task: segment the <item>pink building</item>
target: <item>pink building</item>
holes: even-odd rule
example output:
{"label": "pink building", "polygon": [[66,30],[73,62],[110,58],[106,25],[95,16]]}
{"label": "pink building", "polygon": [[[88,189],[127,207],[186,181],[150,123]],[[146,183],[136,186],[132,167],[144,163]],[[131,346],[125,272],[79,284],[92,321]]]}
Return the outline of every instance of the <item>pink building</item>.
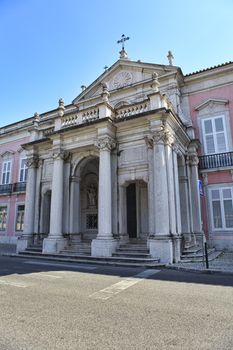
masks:
{"label": "pink building", "polygon": [[191,118],[195,132],[196,138],[200,140],[199,157],[199,168],[200,178],[203,182],[204,186],[204,195],[202,198],[202,218],[204,231],[208,239],[210,245],[218,249],[233,249],[233,149],[232,145],[233,125],[233,63],[229,62],[221,65],[190,74],[185,77],[185,82],[184,95],[188,97]]}
{"label": "pink building", "polygon": [[29,127],[31,124],[31,118],[27,120],[0,128],[0,245],[6,249],[10,247],[9,243],[14,247],[17,241],[18,236],[21,234],[24,228],[24,219],[25,197],[27,173],[26,160],[26,155],[21,145],[29,140]]}

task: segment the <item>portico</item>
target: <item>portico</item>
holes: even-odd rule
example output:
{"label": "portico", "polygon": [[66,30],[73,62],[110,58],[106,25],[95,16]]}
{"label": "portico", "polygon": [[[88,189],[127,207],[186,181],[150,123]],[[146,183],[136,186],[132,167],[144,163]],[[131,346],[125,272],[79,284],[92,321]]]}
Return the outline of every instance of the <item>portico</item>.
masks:
{"label": "portico", "polygon": [[[58,253],[80,245],[84,242],[90,245],[91,255],[97,257],[110,257],[120,245],[135,240],[145,243],[151,256],[165,263],[171,263],[180,259],[182,246],[188,242],[195,242],[197,235],[201,235],[200,206],[197,185],[197,165],[196,161],[197,147],[187,123],[178,113],[177,107],[172,104],[173,96],[168,97],[166,89],[172,79],[178,91],[177,68],[169,66],[164,77],[164,68],[157,65],[149,66],[140,62],[132,62],[126,57],[122,57],[115,64],[76,98],[71,105],[64,106],[64,102],[60,99],[58,110],[50,117],[40,117],[36,138],[24,146],[30,159],[31,155],[40,162],[40,172],[37,163],[30,169],[32,175],[27,185],[30,191],[26,198],[26,218],[25,231],[18,245],[18,250],[22,250],[32,243],[32,236],[38,234],[46,236],[43,240],[43,254]],[[35,195],[41,200],[32,202]],[[46,126],[49,131],[45,134]]]}

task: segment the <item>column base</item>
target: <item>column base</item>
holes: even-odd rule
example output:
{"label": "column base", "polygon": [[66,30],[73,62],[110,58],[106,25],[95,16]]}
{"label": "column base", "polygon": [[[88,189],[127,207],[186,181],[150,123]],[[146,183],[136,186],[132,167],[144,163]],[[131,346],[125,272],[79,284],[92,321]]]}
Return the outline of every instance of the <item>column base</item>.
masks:
{"label": "column base", "polygon": [[173,262],[176,263],[180,261],[181,259],[181,245],[182,237],[179,235],[175,236],[172,237],[173,245]]}
{"label": "column base", "polygon": [[174,263],[173,262],[173,247],[172,238],[168,237],[158,236],[148,240],[149,246],[150,256],[159,258],[161,263],[170,264]]}
{"label": "column base", "polygon": [[114,239],[97,239],[99,238],[92,240],[91,247],[91,255],[95,257],[111,257],[113,252],[115,252],[118,245],[118,241]]}
{"label": "column base", "polygon": [[16,253],[18,253],[22,251],[25,251],[27,247],[28,248],[31,244],[32,246],[33,240],[33,235],[22,235],[22,236],[18,238],[16,248]]}
{"label": "column base", "polygon": [[52,237],[50,238],[45,238],[43,241],[43,248],[42,252],[43,254],[54,253],[58,253],[63,249],[64,249],[67,243],[67,239],[62,237]]}

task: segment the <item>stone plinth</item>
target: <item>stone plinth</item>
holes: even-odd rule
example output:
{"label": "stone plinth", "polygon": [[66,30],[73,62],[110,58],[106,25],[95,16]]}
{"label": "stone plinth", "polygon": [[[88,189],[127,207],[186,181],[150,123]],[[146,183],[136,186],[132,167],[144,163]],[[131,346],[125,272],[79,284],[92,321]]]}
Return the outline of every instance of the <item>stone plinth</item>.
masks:
{"label": "stone plinth", "polygon": [[109,257],[115,252],[118,245],[118,241],[114,239],[93,239],[91,245],[91,255],[95,257]]}
{"label": "stone plinth", "polygon": [[52,236],[54,237],[44,239],[43,242],[43,248],[42,252],[43,254],[54,253],[59,253],[60,251],[64,249],[67,243],[67,239],[63,238],[62,238],[59,236]]}
{"label": "stone plinth", "polygon": [[150,254],[152,257],[156,257],[159,258],[161,263],[172,264],[173,262],[173,249],[172,238],[159,236],[160,237],[154,237],[153,239],[149,239],[149,248]]}

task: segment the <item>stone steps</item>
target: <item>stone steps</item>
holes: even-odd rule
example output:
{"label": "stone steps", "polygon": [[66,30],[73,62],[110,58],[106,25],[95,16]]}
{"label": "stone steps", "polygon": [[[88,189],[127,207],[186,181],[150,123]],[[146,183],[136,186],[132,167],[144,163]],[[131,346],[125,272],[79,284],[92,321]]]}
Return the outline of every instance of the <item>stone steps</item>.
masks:
{"label": "stone steps", "polygon": [[81,255],[77,255],[76,253],[69,253],[68,255],[62,254],[41,254],[37,252],[28,252],[19,252],[18,256],[26,258],[32,258],[48,260],[85,263],[95,264],[108,265],[118,266],[137,267],[161,267],[166,265],[159,263],[159,259],[155,258],[140,258],[132,257],[134,258],[126,257],[97,257]]}
{"label": "stone steps", "polygon": [[[200,247],[195,248],[197,249],[190,249],[188,252],[186,249],[185,253],[183,250],[181,257],[181,262],[185,263],[196,262],[201,262],[205,259],[205,255],[202,249],[200,249]],[[221,252],[217,252],[216,253],[215,248],[210,248],[207,250],[208,254],[208,259],[211,260],[215,259]]]}

